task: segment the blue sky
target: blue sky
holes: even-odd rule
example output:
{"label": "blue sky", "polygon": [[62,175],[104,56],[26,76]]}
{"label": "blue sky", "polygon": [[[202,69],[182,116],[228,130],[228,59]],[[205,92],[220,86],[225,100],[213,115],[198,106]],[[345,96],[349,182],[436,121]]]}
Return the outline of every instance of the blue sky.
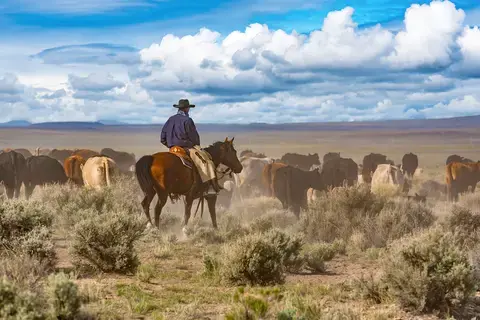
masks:
{"label": "blue sky", "polygon": [[350,121],[411,118],[433,118],[480,114],[480,30],[480,2],[476,0],[426,1],[384,0],[302,0],[179,1],[165,0],[1,0],[0,6],[0,121],[23,119],[35,122],[109,119],[135,123],[163,122],[173,111],[171,105],[183,97],[188,97],[199,107],[191,114],[197,122],[265,122]]}

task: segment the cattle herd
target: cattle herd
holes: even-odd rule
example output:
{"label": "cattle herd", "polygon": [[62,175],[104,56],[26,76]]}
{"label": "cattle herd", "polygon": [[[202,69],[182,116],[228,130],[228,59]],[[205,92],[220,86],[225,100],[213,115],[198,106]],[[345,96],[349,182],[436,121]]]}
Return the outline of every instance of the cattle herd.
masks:
{"label": "cattle herd", "polygon": [[[373,193],[379,186],[388,185],[395,188],[401,193],[407,194],[411,188],[413,177],[419,166],[418,156],[412,153],[405,154],[398,166],[384,155],[376,153],[370,153],[364,157],[362,163],[357,165],[351,158],[342,158],[339,153],[330,152],[324,155],[321,163],[318,153],[304,155],[293,153],[287,153],[279,159],[270,158],[263,154],[256,153],[251,150],[245,150],[239,155],[243,169],[241,173],[233,175],[231,179],[226,177],[221,182],[225,188],[219,194],[217,203],[228,207],[233,199],[240,200],[253,195],[259,195],[278,198],[285,209],[289,208],[298,216],[301,208],[306,208],[310,202],[315,200],[320,192],[340,187],[362,184],[370,184]],[[65,150],[55,149],[51,150],[37,148],[34,155],[27,149],[5,149],[0,152],[0,180],[3,184],[8,198],[19,197],[22,184],[24,184],[26,199],[30,197],[35,187],[53,183],[63,184],[67,183],[99,189],[106,185],[110,185],[112,176],[119,174],[132,175],[136,161],[134,154],[105,148],[98,152],[86,149]],[[457,155],[447,157],[445,184],[431,180],[425,181],[422,187],[448,195],[448,200],[457,202],[459,193],[474,192],[476,184],[480,179],[480,162],[475,162]],[[425,195],[407,196],[416,200],[425,201]]]}
{"label": "cattle herd", "polygon": [[[411,188],[414,175],[419,167],[418,156],[412,153],[405,154],[398,166],[384,155],[376,153],[370,153],[364,157],[362,163],[357,165],[351,158],[342,158],[339,153],[328,153],[324,155],[322,164],[317,153],[305,155],[288,153],[279,159],[270,158],[262,154],[257,154],[250,150],[246,150],[240,154],[243,171],[234,177],[236,190],[235,195],[241,199],[253,193],[270,197],[274,197],[281,201],[284,208],[291,208],[296,215],[300,214],[300,209],[304,208],[318,197],[319,192],[346,186],[353,186],[359,184],[369,184],[373,193],[380,190],[386,185],[403,194],[410,199],[424,202],[426,198],[425,192],[411,196],[407,195]],[[480,181],[480,162],[475,162],[457,155],[447,157],[446,164],[446,175],[445,184],[430,180],[423,182],[421,190],[436,191],[442,194],[448,194],[448,199],[452,201],[458,201],[458,194],[469,191],[474,192],[476,184]]]}
{"label": "cattle herd", "polygon": [[105,185],[110,185],[112,176],[120,174],[131,175],[135,162],[135,154],[118,151],[106,147],[99,152],[87,149],[63,150],[54,149],[50,150],[37,148],[34,156],[28,149],[3,149],[0,154],[0,180],[3,184],[8,198],[19,197],[22,183],[25,187],[25,195],[28,200],[35,187],[50,184],[64,184],[68,182],[79,185],[98,189]]}

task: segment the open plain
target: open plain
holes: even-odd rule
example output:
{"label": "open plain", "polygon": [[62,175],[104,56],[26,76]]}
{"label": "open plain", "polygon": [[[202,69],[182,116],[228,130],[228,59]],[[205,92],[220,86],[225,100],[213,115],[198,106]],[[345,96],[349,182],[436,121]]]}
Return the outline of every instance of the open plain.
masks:
{"label": "open plain", "polygon": [[[233,202],[229,209],[217,207],[219,230],[212,230],[207,208],[203,218],[191,216],[187,235],[182,234],[183,202],[168,203],[162,214],[160,230],[145,228],[146,220],[140,205],[142,195],[135,178],[122,178],[109,189],[94,191],[68,186],[49,186],[36,189],[30,204],[21,196],[16,205],[52,217],[51,223],[44,223],[52,234],[43,241],[53,243],[54,267],[47,272],[37,263],[24,263],[29,256],[3,254],[1,272],[18,282],[18,287],[36,292],[50,273],[64,271],[77,286],[81,307],[72,318],[117,319],[442,319],[471,319],[480,314],[476,291],[479,285],[480,252],[477,241],[480,234],[480,193],[461,197],[459,205],[470,218],[468,236],[458,230],[462,223],[452,218],[457,210],[442,197],[428,197],[425,205],[397,197],[385,199],[360,186],[334,193],[326,193],[297,219],[291,212],[283,210],[278,200],[262,197]],[[445,159],[452,154],[480,161],[480,127],[467,128],[308,130],[200,130],[202,146],[234,136],[237,152],[248,149],[277,158],[288,152],[304,154],[335,152],[360,164],[364,156],[371,152],[381,153],[399,164],[404,153],[416,153],[423,172],[412,180],[414,191],[426,180],[445,181]],[[135,153],[137,159],[144,155],[166,150],[159,142],[160,127],[140,130],[112,126],[96,130],[61,130],[18,128],[0,128],[0,144],[4,148],[54,148],[86,148],[98,151],[106,147]],[[257,248],[263,238],[275,244],[281,234],[284,249],[298,238],[303,242],[297,258],[305,262],[295,269],[283,258],[281,267],[273,263],[274,255],[256,264],[264,265],[254,272],[241,264],[233,255],[247,255],[246,248]],[[398,252],[409,248],[437,261],[422,261],[434,268],[441,264],[455,264],[452,270],[432,275],[405,265]],[[439,233],[472,238],[471,244],[454,246],[438,239]],[[138,255],[138,264],[117,260],[110,269],[97,262],[131,254]],[[3,213],[15,214],[8,199],[3,201]],[[262,284],[262,273],[279,271]],[[114,243],[113,237],[131,237],[132,241]],[[116,248],[110,253],[106,241]],[[432,296],[432,290],[443,296]],[[49,245],[41,244],[46,252]],[[450,254],[447,260],[440,257]]]}

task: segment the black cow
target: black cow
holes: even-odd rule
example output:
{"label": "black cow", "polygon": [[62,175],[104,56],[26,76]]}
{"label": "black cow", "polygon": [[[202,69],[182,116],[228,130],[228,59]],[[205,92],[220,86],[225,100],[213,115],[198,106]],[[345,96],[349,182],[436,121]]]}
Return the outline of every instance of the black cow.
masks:
{"label": "black cow", "polygon": [[341,153],[330,152],[328,153],[326,153],[323,157],[323,162],[324,164],[329,161],[332,160],[339,159],[341,157],[340,154]]}
{"label": "black cow", "polygon": [[278,169],[275,174],[273,180],[273,189],[275,197],[280,200],[284,209],[292,208],[293,212],[298,219],[301,208],[307,208],[307,189],[312,188],[318,190],[324,190],[325,188],[322,182],[320,172],[317,170],[307,171],[291,166],[287,166]]}
{"label": "black cow", "polygon": [[59,161],[63,166],[63,164],[65,160],[66,159],[72,155],[73,151],[74,150],[62,149],[52,149],[48,154],[48,156]]}
{"label": "black cow", "polygon": [[320,166],[320,162],[319,157],[317,153],[305,155],[294,153],[287,153],[280,158],[280,162],[305,170],[309,170],[313,166]]}
{"label": "black cow", "polygon": [[24,176],[26,167],[26,161],[23,155],[17,152],[12,150],[13,151],[4,152],[0,154],[0,181],[4,184],[7,196],[10,199],[14,197],[18,198],[20,194],[21,186],[24,180]]}
{"label": "black cow", "polygon": [[418,156],[412,153],[408,153],[403,156],[402,161],[402,167],[405,173],[409,178],[413,178],[413,176],[418,166]]}
{"label": "black cow", "polygon": [[331,159],[323,164],[321,175],[322,175],[322,180],[326,187],[341,187],[345,182],[347,186],[353,186],[357,183],[358,177],[358,165],[350,158],[337,158],[335,159]]}
{"label": "black cow", "polygon": [[39,185],[53,184],[55,183],[62,184],[66,183],[68,179],[65,173],[63,166],[55,159],[48,156],[32,156],[26,160],[26,168],[24,177],[25,189],[26,198],[28,199],[32,194],[35,187]]}
{"label": "black cow", "polygon": [[103,148],[100,153],[114,160],[118,167],[122,173],[127,173],[131,171],[131,168],[135,166],[136,162],[135,156],[133,153],[129,153],[121,151],[116,151],[110,148]]}

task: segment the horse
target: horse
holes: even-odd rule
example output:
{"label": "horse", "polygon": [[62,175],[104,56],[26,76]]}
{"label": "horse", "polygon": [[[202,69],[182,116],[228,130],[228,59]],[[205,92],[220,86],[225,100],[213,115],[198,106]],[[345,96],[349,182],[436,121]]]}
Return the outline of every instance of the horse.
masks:
{"label": "horse", "polygon": [[[208,187],[208,183],[202,183],[196,169],[191,169],[185,166],[180,158],[172,152],[159,152],[154,154],[141,157],[136,163],[135,168],[135,173],[140,187],[144,194],[144,198],[141,203],[149,223],[153,225],[149,211],[150,205],[156,193],[158,199],[155,209],[155,225],[158,229],[161,212],[167,201],[168,197],[173,201],[181,196],[185,196],[185,208],[183,225],[184,231],[188,223],[191,213],[192,204],[195,199],[202,198],[198,201],[203,201],[203,194]],[[203,149],[211,156],[216,169],[221,163],[236,174],[240,173],[243,169],[233,145],[234,137],[229,141],[227,136],[224,142],[218,141]],[[214,229],[218,229],[216,219],[215,203],[217,199],[216,195],[205,197]]]}

